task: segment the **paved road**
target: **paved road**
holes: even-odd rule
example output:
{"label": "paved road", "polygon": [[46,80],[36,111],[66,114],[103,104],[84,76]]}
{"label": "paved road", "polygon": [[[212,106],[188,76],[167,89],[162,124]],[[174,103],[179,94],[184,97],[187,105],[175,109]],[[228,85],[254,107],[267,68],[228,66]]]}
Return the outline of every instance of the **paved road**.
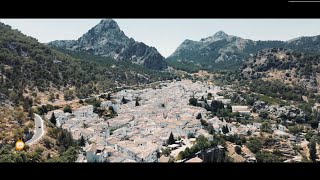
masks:
{"label": "paved road", "polygon": [[35,116],[35,132],[33,136],[30,140],[25,143],[30,146],[31,145],[32,145],[42,138],[44,134],[44,124],[43,120],[38,114],[34,114]]}

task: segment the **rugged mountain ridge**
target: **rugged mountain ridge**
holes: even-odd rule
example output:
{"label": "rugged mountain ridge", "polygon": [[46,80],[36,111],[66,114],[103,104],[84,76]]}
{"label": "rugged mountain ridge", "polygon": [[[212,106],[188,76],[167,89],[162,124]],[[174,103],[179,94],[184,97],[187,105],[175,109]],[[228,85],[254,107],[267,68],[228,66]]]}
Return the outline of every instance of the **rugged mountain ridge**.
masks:
{"label": "rugged mountain ridge", "polygon": [[[220,31],[212,36],[204,38],[199,41],[186,40],[177,48],[175,52],[166,59],[170,63],[187,63],[192,64],[204,69],[217,68],[223,64],[227,66],[221,69],[231,69],[231,66],[235,66],[234,70],[241,66],[242,62],[251,57],[258,52],[264,49],[271,48],[287,48],[301,52],[310,53],[320,53],[320,36],[308,37],[302,37],[294,39],[287,41],[255,41],[248,39],[244,39],[240,37],[229,35],[222,31]],[[176,66],[179,67],[179,64]]]}
{"label": "rugged mountain ridge", "polygon": [[133,63],[141,65],[150,69],[159,70],[163,70],[167,68],[167,63],[166,65],[165,59],[154,47],[150,47],[142,42],[138,42],[133,39],[126,36],[124,32],[120,29],[118,25],[114,20],[110,19],[105,19],[91,29],[77,40],[58,40],[48,43],[49,47],[50,46],[61,48],[74,51],[80,51],[92,53],[92,54],[106,57],[110,57],[116,60],[123,61],[130,61]]}

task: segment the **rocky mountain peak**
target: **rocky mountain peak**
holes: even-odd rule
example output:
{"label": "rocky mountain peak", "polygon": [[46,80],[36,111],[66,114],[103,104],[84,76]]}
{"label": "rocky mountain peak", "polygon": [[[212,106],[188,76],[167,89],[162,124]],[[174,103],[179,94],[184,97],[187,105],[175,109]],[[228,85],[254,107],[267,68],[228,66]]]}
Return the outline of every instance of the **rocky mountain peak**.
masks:
{"label": "rocky mountain peak", "polygon": [[98,28],[106,30],[111,29],[115,29],[120,30],[120,29],[117,23],[112,19],[104,19],[102,20],[101,20],[99,24],[98,24],[93,28]]}
{"label": "rocky mountain peak", "polygon": [[225,39],[228,39],[230,36],[223,31],[219,31],[217,32],[212,36],[210,36],[206,38],[203,38],[199,41],[204,42],[213,42]]}
{"label": "rocky mountain peak", "polygon": [[216,32],[213,36],[213,37],[218,38],[227,38],[228,37],[228,33],[227,35],[224,31],[220,31]]}
{"label": "rocky mountain peak", "polygon": [[49,45],[75,51],[82,51],[106,57],[110,57],[116,60],[123,61],[129,60],[133,63],[137,64],[142,65],[150,69],[159,70],[164,70],[167,66],[162,55],[155,49],[141,42],[137,42],[132,38],[127,37],[114,20],[110,19],[102,19],[100,23],[93,27],[86,33],[76,41],[52,41]]}

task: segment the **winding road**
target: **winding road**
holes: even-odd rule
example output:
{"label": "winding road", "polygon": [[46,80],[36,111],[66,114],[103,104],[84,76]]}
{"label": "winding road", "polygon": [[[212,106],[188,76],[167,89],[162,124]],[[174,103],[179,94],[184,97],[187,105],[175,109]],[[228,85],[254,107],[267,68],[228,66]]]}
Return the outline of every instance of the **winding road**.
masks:
{"label": "winding road", "polygon": [[42,118],[37,114],[33,114],[35,115],[35,132],[32,138],[26,142],[24,143],[30,146],[31,145],[32,145],[42,138],[44,134],[44,122]]}

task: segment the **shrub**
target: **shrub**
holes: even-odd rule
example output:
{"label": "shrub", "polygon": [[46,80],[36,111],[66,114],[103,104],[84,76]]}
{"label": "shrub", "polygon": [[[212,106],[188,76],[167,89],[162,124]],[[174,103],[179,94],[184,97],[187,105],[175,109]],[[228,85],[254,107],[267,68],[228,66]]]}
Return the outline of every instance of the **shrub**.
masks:
{"label": "shrub", "polygon": [[235,146],[234,149],[237,154],[241,154],[242,150],[240,146]]}

